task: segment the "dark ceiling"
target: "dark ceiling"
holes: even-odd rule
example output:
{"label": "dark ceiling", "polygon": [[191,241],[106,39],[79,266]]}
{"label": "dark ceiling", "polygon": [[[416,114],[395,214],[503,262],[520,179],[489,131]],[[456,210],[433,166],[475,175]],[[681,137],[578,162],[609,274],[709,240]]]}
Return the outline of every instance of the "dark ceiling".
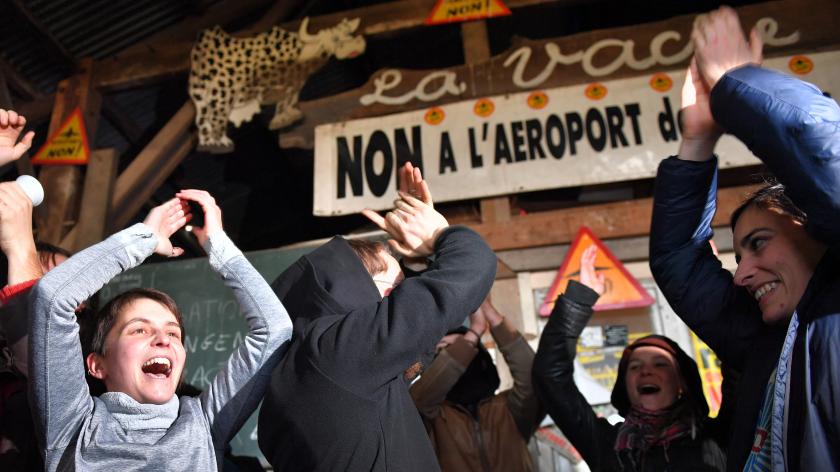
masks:
{"label": "dark ceiling", "polygon": [[[266,130],[272,112],[267,107],[259,118],[229,132],[236,144],[236,152],[222,156],[193,152],[154,195],[159,202],[171,196],[177,188],[200,187],[212,192],[223,207],[227,230],[244,250],[256,250],[368,228],[367,222],[359,215],[325,218],[312,216],[313,151],[278,148],[276,133]],[[11,95],[0,99],[18,105],[53,93],[59,80],[70,76],[80,58],[103,59],[200,15],[224,0],[3,0],[0,4],[0,68]],[[637,0],[567,0],[514,10],[515,15],[487,20],[492,55],[505,51],[516,36],[534,39],[557,37],[590,30],[635,24],[711,10],[724,2],[692,0],[657,2]],[[460,65],[464,61],[458,24],[401,30],[368,38],[366,53],[353,60],[333,60],[309,79],[301,94],[301,100],[317,98],[355,88],[365,83],[373,72],[385,67],[425,69]],[[186,77],[176,77],[157,85],[106,93],[95,147],[115,147],[120,154],[123,168],[187,99]],[[285,21],[367,6],[379,2],[367,0],[283,0],[288,5]],[[524,210],[571,205],[576,201],[581,189],[566,189],[517,195],[517,206]],[[258,20],[271,5],[269,1],[249,0],[257,6],[246,16],[230,19],[226,27],[232,31]],[[461,214],[478,213],[476,202],[456,202],[440,206],[446,211]],[[36,149],[42,144],[48,126],[44,120],[36,125]],[[15,177],[15,168],[0,169],[4,181]],[[636,194],[650,192],[643,182],[634,186]],[[730,6],[757,2],[753,1],[728,1]],[[428,0],[430,9],[437,0]]]}

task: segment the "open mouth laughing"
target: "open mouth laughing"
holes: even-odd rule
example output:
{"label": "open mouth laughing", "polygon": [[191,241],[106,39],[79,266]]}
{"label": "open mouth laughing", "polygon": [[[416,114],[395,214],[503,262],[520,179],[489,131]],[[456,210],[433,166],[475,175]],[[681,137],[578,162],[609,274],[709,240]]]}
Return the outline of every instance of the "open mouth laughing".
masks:
{"label": "open mouth laughing", "polygon": [[653,384],[642,384],[637,387],[637,392],[641,395],[653,395],[658,393],[661,391],[661,387],[657,385]]}
{"label": "open mouth laughing", "polygon": [[154,357],[144,362],[141,368],[143,373],[156,379],[166,379],[172,374],[172,364],[171,360],[165,357]]}

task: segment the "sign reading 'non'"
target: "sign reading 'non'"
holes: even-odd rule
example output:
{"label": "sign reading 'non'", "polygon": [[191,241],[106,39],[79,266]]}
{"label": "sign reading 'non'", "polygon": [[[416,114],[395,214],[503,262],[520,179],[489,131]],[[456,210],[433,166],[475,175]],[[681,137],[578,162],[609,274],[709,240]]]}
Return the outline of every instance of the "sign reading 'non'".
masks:
{"label": "sign reading 'non'", "polygon": [[[548,189],[654,177],[659,161],[677,151],[679,136],[677,121],[683,70],[636,77],[472,100],[421,110],[316,127],[314,214],[335,215],[357,212],[364,208],[383,209],[391,207],[397,188],[397,168],[408,160],[422,169],[438,202]],[[840,79],[840,51],[808,55],[814,66],[804,78],[829,91],[839,89],[833,85]],[[758,162],[740,142],[729,136],[723,138],[717,148],[722,168],[754,164]],[[766,61],[765,65],[789,73],[789,56]]]}

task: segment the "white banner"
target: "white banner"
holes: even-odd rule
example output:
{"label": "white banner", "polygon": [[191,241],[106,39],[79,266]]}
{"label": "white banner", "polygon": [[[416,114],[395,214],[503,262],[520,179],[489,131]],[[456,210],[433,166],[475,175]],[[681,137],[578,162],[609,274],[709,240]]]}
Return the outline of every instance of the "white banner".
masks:
{"label": "white banner", "polygon": [[[396,169],[408,160],[420,165],[437,202],[654,177],[660,160],[677,152],[679,137],[676,123],[684,70],[666,73],[466,101],[424,110],[318,126],[315,131],[314,213],[323,216],[353,213],[365,208],[390,209],[396,196],[397,180]],[[795,69],[803,73],[800,77],[830,92],[840,90],[840,50],[767,60],[765,66],[789,73]],[[716,148],[722,168],[750,165],[758,162],[740,141],[725,135]]]}

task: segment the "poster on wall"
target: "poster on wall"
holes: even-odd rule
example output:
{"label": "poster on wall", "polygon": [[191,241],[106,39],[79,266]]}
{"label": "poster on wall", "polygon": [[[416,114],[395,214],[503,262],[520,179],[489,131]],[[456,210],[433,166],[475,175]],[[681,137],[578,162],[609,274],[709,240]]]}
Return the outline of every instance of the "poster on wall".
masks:
{"label": "poster on wall", "polygon": [[[396,194],[397,169],[408,160],[421,167],[438,202],[487,197],[497,195],[654,177],[659,161],[677,151],[679,139],[677,121],[684,70],[489,97],[403,113],[318,126],[315,131],[314,214],[325,216],[354,213],[366,208],[381,210],[391,207]],[[800,56],[779,57],[765,61],[765,66],[789,73],[803,73],[803,78],[830,92],[840,89],[840,52],[833,51]],[[717,147],[721,169],[759,163],[744,145],[731,136],[724,136]]]}

